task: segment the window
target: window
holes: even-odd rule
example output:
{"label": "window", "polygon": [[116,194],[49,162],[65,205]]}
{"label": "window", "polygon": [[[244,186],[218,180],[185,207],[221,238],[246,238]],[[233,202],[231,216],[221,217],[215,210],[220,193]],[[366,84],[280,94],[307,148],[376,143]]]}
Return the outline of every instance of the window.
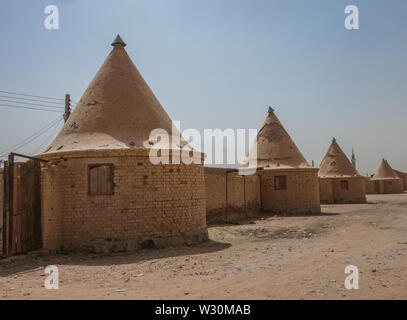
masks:
{"label": "window", "polygon": [[287,189],[286,176],[275,176],[274,179],[275,190],[285,190]]}
{"label": "window", "polygon": [[114,195],[113,188],[113,164],[98,164],[96,165],[89,165],[88,170],[88,191],[89,195]]}
{"label": "window", "polygon": [[342,189],[348,190],[349,189],[348,182],[347,180],[343,180],[340,182],[341,188]]}

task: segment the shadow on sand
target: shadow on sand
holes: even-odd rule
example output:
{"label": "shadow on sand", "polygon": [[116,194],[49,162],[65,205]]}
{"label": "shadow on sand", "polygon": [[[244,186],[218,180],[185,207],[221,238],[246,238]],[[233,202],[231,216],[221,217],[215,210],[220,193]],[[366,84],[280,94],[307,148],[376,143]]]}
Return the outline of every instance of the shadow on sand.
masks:
{"label": "shadow on sand", "polygon": [[256,216],[250,217],[243,219],[237,220],[221,221],[210,223],[208,224],[208,228],[215,227],[223,227],[235,225],[243,225],[256,224],[256,221],[260,221],[265,219],[276,218],[296,218],[301,217],[303,218],[337,216],[341,213],[323,212],[316,214],[298,214],[294,215],[286,214],[281,214],[269,212],[270,213],[264,212]]}
{"label": "shadow on sand", "polygon": [[0,271],[0,277],[5,277],[7,276],[42,270],[48,265],[67,265],[90,266],[107,266],[138,263],[152,261],[160,259],[181,256],[189,256],[220,251],[231,247],[231,244],[218,242],[211,240],[197,245],[176,247],[157,249],[145,249],[134,252],[128,252],[105,254],[87,254],[83,253],[61,254],[43,254],[40,252],[35,252],[25,255],[17,255],[0,261],[1,262]]}

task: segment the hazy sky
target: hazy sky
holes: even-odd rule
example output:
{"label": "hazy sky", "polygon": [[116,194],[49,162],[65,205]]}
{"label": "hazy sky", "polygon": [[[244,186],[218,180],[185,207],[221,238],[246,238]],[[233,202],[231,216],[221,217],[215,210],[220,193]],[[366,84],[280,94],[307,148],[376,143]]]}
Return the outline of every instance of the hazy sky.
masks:
{"label": "hazy sky", "polygon": [[[264,120],[268,105],[274,106],[277,115],[308,161],[314,160],[318,166],[330,144],[332,137],[336,137],[343,150],[349,155],[354,146],[360,174],[373,173],[384,156],[394,168],[407,171],[407,106],[407,2],[403,0],[306,0],[93,0],[1,0],[0,5],[0,90],[61,98],[68,92],[78,102],[82,94],[111,49],[110,44],[118,32],[127,44],[126,49],[141,73],[173,120],[180,120],[182,128],[259,128]],[[0,107],[0,152],[34,133],[56,118],[58,113]],[[360,30],[349,31],[344,28],[345,8],[349,4],[358,5],[360,13]],[[59,6],[60,29],[51,31],[44,28],[44,8],[51,4]],[[18,152],[33,153],[43,144],[49,143],[57,132],[49,131]]]}

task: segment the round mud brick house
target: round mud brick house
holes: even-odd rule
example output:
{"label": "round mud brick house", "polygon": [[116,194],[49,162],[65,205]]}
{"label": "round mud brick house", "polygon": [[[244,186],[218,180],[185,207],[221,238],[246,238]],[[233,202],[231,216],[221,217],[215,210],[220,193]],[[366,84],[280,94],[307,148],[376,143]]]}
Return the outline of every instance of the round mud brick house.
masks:
{"label": "round mud brick house", "polygon": [[318,168],[312,168],[307,162],[275,114],[273,109],[270,107],[265,121],[258,134],[255,142],[251,147],[245,164],[241,169],[255,167],[260,178],[261,207],[262,211],[284,214],[302,215],[305,214],[317,214],[321,213],[318,182]]}
{"label": "round mud brick house", "polygon": [[[171,120],[125,51],[125,44],[119,35],[112,44],[113,49],[83,95],[73,112],[54,141],[39,157],[49,161],[42,168],[41,176],[42,194],[42,241],[44,250],[84,250],[97,252],[130,251],[137,249],[199,243],[208,239],[205,208],[205,198],[203,162],[188,165],[172,160],[172,155],[177,155],[187,143],[180,138],[178,143],[169,142],[155,154],[161,158],[163,152],[169,156],[169,163],[153,164],[150,152],[157,142],[157,137],[151,134],[154,129],[164,130],[173,136],[179,136],[179,132],[173,127]],[[198,153],[201,161],[203,155]]]}
{"label": "round mud brick house", "polygon": [[387,160],[383,159],[375,174],[371,179],[374,183],[374,192],[381,194],[388,194],[403,193],[404,187],[404,182],[402,178],[395,172],[389,164]]}
{"label": "round mud brick house", "polygon": [[331,145],[321,163],[320,168],[318,173],[319,177],[320,197],[322,204],[339,204],[362,203],[366,203],[365,177],[359,175],[359,174],[337,143],[335,138],[333,138]]}

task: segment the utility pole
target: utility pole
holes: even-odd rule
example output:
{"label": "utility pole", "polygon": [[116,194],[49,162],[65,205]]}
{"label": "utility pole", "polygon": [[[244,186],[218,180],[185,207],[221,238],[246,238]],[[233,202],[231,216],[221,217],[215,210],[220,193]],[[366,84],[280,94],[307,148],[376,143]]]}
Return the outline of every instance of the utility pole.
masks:
{"label": "utility pole", "polygon": [[64,120],[65,123],[68,119],[71,113],[70,104],[70,94],[66,94],[65,97],[65,112],[63,116]]}

